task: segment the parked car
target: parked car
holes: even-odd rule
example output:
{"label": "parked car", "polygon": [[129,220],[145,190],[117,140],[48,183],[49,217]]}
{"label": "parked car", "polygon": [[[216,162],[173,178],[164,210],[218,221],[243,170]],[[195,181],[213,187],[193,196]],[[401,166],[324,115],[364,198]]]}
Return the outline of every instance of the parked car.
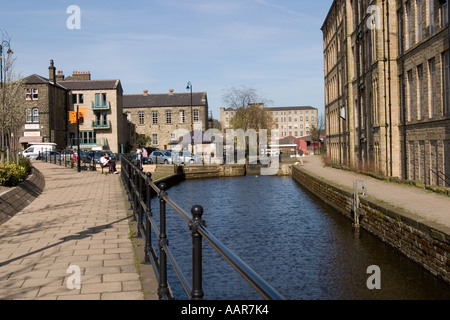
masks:
{"label": "parked car", "polygon": [[55,143],[35,143],[22,152],[23,157],[25,157],[31,160],[36,160],[36,159],[39,155],[40,154],[46,151],[55,151],[56,145]]}
{"label": "parked car", "polygon": [[188,151],[181,151],[176,153],[176,157],[175,162],[178,164],[200,164],[202,163],[202,159],[201,156],[197,155],[194,154]]}
{"label": "parked car", "polygon": [[146,150],[149,156],[153,151],[157,151],[161,150],[155,147],[145,147]]}
{"label": "parked car", "polygon": [[62,158],[61,153],[54,151],[45,151],[41,153],[40,154],[36,159],[37,160],[47,159],[47,161],[55,161],[56,158],[56,161],[60,161]]}
{"label": "parked car", "polygon": [[152,164],[172,164],[175,162],[173,161],[175,156],[170,151],[166,150],[156,150],[158,151],[153,151],[149,156],[149,163]]}

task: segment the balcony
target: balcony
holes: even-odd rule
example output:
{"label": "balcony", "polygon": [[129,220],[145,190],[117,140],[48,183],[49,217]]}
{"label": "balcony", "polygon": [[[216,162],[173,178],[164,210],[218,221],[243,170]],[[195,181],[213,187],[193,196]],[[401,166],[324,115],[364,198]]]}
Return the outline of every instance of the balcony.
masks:
{"label": "balcony", "polygon": [[95,101],[97,102],[92,102],[91,105],[92,110],[97,111],[106,111],[111,109],[111,105],[110,101]]}
{"label": "balcony", "polygon": [[111,121],[93,121],[92,124],[92,128],[98,130],[106,130],[111,129]]}

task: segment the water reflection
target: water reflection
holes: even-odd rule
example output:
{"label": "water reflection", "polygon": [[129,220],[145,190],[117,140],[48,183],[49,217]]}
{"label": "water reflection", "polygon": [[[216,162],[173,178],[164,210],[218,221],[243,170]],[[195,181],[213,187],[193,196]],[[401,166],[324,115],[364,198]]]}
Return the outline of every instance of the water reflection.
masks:
{"label": "water reflection", "polygon": [[[305,191],[290,178],[268,176],[186,181],[171,188],[167,193],[186,209],[201,204],[204,208],[204,218],[210,231],[286,297],[291,300],[406,299],[450,299],[450,286],[436,278],[364,230],[355,232],[349,220],[322,203]],[[205,298],[212,300],[228,299],[232,300],[257,299],[261,298],[205,241],[204,248],[204,284]],[[168,233],[170,246],[188,276],[191,269],[191,239],[186,223],[168,208]],[[381,290],[369,290],[365,284],[368,278],[367,269],[371,264],[381,267]],[[176,283],[176,276],[170,273],[169,280],[177,298],[185,299],[186,295]]]}

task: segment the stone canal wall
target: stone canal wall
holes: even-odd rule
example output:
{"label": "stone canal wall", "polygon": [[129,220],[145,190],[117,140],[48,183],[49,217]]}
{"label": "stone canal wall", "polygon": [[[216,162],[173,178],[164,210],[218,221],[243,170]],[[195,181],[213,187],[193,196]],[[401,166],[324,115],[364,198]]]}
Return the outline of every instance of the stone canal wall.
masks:
{"label": "stone canal wall", "polygon": [[[445,227],[425,221],[420,221],[414,216],[400,209],[370,198],[370,196],[360,198],[360,227],[370,232],[414,261],[436,276],[450,283],[450,231]],[[354,217],[353,206],[353,191],[346,188],[312,175],[295,166],[292,169],[292,176],[299,184],[326,203],[353,221]]]}
{"label": "stone canal wall", "polygon": [[32,173],[25,181],[21,183],[17,186],[9,189],[0,194],[0,225],[6,222],[14,216],[18,212],[25,208],[27,206],[35,199],[40,195],[44,188],[45,184],[45,180],[43,176],[37,169],[33,168]]}

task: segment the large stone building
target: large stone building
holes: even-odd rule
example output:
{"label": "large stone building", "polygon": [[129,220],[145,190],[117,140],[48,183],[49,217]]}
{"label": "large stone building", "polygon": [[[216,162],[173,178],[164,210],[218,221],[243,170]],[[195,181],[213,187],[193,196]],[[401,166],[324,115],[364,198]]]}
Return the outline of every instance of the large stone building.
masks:
{"label": "large stone building", "polygon": [[[308,106],[297,106],[295,107],[277,107],[265,108],[272,118],[275,126],[272,128],[272,136],[274,139],[278,139],[290,136],[300,137],[309,135],[310,131],[313,126],[318,127],[318,109]],[[220,121],[223,132],[224,131],[231,128],[231,122],[235,114],[236,110],[232,108],[220,108]]]}
{"label": "large stone building", "polygon": [[206,92],[182,93],[174,93],[174,90],[169,90],[168,94],[149,94],[146,89],[142,94],[124,95],[124,111],[127,116],[129,121],[136,125],[136,133],[140,135],[144,135],[150,138],[150,146],[162,149],[173,149],[174,144],[178,143],[180,138],[195,131],[203,133],[208,129],[208,101]]}
{"label": "large stone building", "polygon": [[334,162],[378,172],[385,175],[423,181],[428,184],[441,185],[450,185],[450,167],[449,48],[448,1],[436,0],[359,1],[353,0],[335,0],[322,27],[324,44],[326,122],[328,155]]}
{"label": "large stone building", "polygon": [[19,140],[23,147],[35,142],[55,142],[59,150],[69,147],[78,146],[77,135],[77,125],[69,123],[69,111],[75,111],[83,109],[87,111],[84,118],[80,120],[80,147],[89,149],[95,147],[111,150],[113,152],[124,152],[125,146],[133,143],[134,137],[130,135],[132,124],[128,123],[123,111],[123,93],[120,80],[91,80],[90,72],[73,72],[73,75],[66,78],[62,71],[57,71],[52,60],[49,69],[49,79],[35,74],[24,79],[25,90],[24,95],[24,102],[26,106],[26,120]]}

